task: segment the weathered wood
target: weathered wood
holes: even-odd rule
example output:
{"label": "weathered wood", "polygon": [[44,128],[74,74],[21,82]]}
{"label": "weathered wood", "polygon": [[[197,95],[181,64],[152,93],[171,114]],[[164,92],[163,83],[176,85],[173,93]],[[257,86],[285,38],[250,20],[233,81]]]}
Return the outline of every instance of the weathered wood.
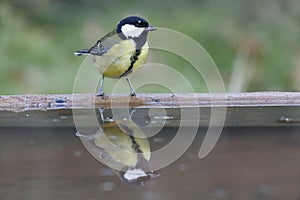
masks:
{"label": "weathered wood", "polygon": [[236,94],[232,93],[222,94],[209,93],[187,94],[139,94],[135,97],[129,97],[128,95],[116,94],[103,97],[105,98],[95,96],[90,94],[58,94],[36,95],[22,95],[0,96],[0,111],[9,111],[18,112],[34,110],[40,110],[42,111],[49,110],[81,108],[88,109],[86,108],[103,107],[109,108],[112,107],[137,107],[150,108],[154,107],[161,108],[202,107],[257,107],[264,106],[262,107],[285,106],[300,106],[300,93],[292,92],[256,92],[254,93],[240,93]]}
{"label": "weathered wood", "polygon": [[[152,120],[156,121],[154,125],[161,126],[163,125],[177,127],[182,121],[187,126],[192,126],[199,123],[199,126],[209,126],[211,121],[213,107],[214,111],[214,117],[224,116],[226,111],[225,127],[238,127],[253,126],[257,127],[268,126],[300,126],[300,93],[280,92],[259,92],[255,93],[223,94],[139,94],[135,97],[121,94],[103,97],[96,97],[90,94],[62,95],[28,95],[2,96],[0,99],[0,127],[74,127],[74,121],[73,110],[83,120],[88,121],[92,110],[105,107],[106,117],[112,117],[110,112],[111,108],[117,109],[121,109],[126,107],[135,108],[135,113],[131,116],[134,120],[143,124],[149,121],[149,109],[162,109],[166,114],[154,116]],[[194,109],[199,109],[199,114],[193,114]],[[89,122],[85,125],[89,126]]]}

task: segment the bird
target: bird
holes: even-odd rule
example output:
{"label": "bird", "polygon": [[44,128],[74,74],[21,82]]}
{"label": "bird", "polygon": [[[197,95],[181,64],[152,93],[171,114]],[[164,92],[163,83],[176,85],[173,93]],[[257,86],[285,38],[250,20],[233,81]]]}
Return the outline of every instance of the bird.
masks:
{"label": "bird", "polygon": [[125,78],[128,83],[130,90],[130,96],[136,96],[136,93],[131,83],[129,78],[133,76],[142,66],[146,61],[148,56],[149,50],[148,42],[147,41],[148,33],[157,29],[156,27],[150,26],[147,20],[138,16],[128,16],[118,22],[117,26],[110,32],[96,42],[93,46],[88,49],[79,50],[74,52],[74,55],[78,56],[85,55],[92,55],[93,62],[101,75],[99,92],[98,92],[97,96],[105,96],[103,89],[104,77],[116,79]]}
{"label": "bird", "polygon": [[95,158],[107,166],[111,168],[114,173],[119,177],[121,181],[131,186],[143,186],[148,181],[160,175],[160,174],[149,169],[149,164],[151,156],[151,148],[148,139],[143,131],[138,127],[136,127],[135,123],[130,119],[123,120],[119,119],[108,119],[103,117],[103,111],[99,109],[99,113],[97,112],[97,116],[100,116],[98,121],[101,128],[94,133],[91,134],[86,132],[78,131],[76,132],[76,136],[80,137],[84,145]]}

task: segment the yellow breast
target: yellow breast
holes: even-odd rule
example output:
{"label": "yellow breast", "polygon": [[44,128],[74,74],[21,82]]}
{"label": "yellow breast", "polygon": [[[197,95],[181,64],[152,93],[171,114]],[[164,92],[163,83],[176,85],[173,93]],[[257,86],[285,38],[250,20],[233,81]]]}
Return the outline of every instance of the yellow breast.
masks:
{"label": "yellow breast", "polygon": [[[138,153],[136,151],[133,147],[133,142],[129,135],[130,131],[135,140],[139,146],[139,149],[142,151],[141,156],[149,162],[151,154],[150,145],[148,140],[143,132],[139,128],[133,127],[130,121],[120,121],[119,124],[120,127],[114,122],[102,125],[103,132],[99,132],[99,133],[95,139],[95,144],[106,152],[107,152],[109,156],[114,160],[112,161],[119,163],[128,167],[135,167],[139,161]],[[114,163],[105,163],[110,166]],[[110,160],[106,161],[109,162],[113,162]],[[128,132],[123,131],[127,130]]]}
{"label": "yellow breast", "polygon": [[[135,42],[132,40],[125,40],[123,41],[122,41],[118,44],[114,45],[108,52],[100,56],[93,56],[93,61],[100,73],[101,74],[105,77],[114,78],[118,78],[126,72],[132,63],[131,59],[130,59],[134,54],[136,50]],[[128,77],[133,75],[138,69],[142,67],[142,65],[146,62],[148,54],[148,44],[146,43],[141,50],[141,52],[137,59],[134,63],[132,67],[132,71],[125,76],[123,77]]]}

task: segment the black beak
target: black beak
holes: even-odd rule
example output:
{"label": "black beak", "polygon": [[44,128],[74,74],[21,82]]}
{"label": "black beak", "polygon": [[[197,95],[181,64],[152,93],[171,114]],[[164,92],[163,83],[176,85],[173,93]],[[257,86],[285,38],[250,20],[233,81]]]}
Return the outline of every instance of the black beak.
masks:
{"label": "black beak", "polygon": [[156,172],[148,172],[147,174],[150,179],[155,178],[159,176],[160,176],[160,174]]}
{"label": "black beak", "polygon": [[149,26],[145,28],[145,31],[153,31],[157,29],[157,28],[153,26]]}

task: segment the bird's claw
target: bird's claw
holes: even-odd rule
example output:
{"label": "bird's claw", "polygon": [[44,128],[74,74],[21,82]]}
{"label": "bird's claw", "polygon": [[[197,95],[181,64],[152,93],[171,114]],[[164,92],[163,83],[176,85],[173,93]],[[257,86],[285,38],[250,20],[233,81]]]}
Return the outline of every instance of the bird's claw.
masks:
{"label": "bird's claw", "polygon": [[136,95],[136,94],[133,90],[130,94],[131,97],[135,97]]}

